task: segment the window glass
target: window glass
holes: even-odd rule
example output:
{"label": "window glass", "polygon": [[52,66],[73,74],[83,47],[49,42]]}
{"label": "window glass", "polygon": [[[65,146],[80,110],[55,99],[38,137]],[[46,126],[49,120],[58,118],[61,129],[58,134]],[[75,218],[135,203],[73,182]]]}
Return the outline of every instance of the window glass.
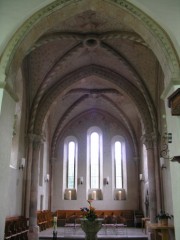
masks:
{"label": "window glass", "polygon": [[122,188],[123,186],[122,171],[122,145],[120,141],[115,141],[114,146],[114,150],[115,166],[115,187],[118,188]]}
{"label": "window glass", "polygon": [[99,188],[99,156],[100,158],[99,153],[100,143],[99,134],[96,132],[92,132],[90,138],[90,176],[91,188]]}
{"label": "window glass", "polygon": [[68,169],[67,178],[67,187],[70,188],[74,188],[75,184],[75,142],[71,141],[68,144],[68,162],[67,167],[68,167],[67,171]]}

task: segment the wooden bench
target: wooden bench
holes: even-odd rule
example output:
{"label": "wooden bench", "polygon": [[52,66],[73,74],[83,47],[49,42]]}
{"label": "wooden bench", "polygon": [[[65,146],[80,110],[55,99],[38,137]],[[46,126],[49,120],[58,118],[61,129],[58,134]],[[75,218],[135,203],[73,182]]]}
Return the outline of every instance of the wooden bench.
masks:
{"label": "wooden bench", "polygon": [[[116,222],[120,224],[122,223],[130,227],[133,226],[134,226],[134,210],[96,210],[96,215],[97,213],[98,218],[102,218],[106,220],[110,223],[111,221],[111,217],[112,219],[116,218]],[[65,225],[65,223],[75,223],[77,218],[83,217],[83,213],[79,210],[57,210],[56,213],[56,217],[57,215],[58,222],[63,221]]]}
{"label": "wooden bench", "polygon": [[15,217],[10,217],[6,218],[5,227],[4,240],[14,239],[23,240],[28,240],[28,238],[27,234],[29,230],[28,227],[28,219],[22,216],[13,216]]}
{"label": "wooden bench", "polygon": [[53,226],[53,213],[49,210],[44,210],[43,213],[45,217],[45,219],[47,222],[46,227],[49,228]]}
{"label": "wooden bench", "polygon": [[53,226],[53,215],[51,211],[49,210],[46,210],[42,211],[37,211],[37,224],[39,227],[40,231],[42,231]]}

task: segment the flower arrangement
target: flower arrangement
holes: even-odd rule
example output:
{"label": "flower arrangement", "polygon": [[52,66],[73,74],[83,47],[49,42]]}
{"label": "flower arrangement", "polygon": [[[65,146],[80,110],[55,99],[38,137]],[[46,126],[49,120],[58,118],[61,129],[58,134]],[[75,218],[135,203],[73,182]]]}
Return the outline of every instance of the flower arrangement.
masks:
{"label": "flower arrangement", "polygon": [[85,218],[90,221],[94,221],[97,217],[96,212],[95,214],[95,209],[96,208],[92,207],[91,203],[92,205],[92,200],[89,200],[87,201],[89,205],[89,208],[85,207],[79,209],[83,212],[84,218]]}
{"label": "flower arrangement", "polygon": [[156,215],[156,217],[158,220],[165,219],[169,219],[173,218],[173,215],[171,215],[167,213],[163,210],[160,210],[160,213]]}

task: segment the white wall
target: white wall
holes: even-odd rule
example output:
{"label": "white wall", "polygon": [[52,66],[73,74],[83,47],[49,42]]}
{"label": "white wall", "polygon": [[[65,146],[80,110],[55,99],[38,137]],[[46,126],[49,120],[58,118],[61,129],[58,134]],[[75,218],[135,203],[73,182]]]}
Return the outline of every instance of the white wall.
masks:
{"label": "white wall", "polygon": [[40,1],[34,0],[29,1],[19,0],[14,1],[8,0],[1,0],[0,3],[0,27],[1,31],[0,38],[0,54],[2,53],[3,49],[12,36],[25,20],[31,16],[32,14],[48,4],[49,3],[53,2],[53,0],[38,0]]}
{"label": "white wall", "polygon": [[153,18],[169,35],[174,44],[176,49],[180,56],[180,30],[179,26],[180,18],[180,1],[178,0],[151,0],[152,1],[144,0],[127,0],[139,8]]}
{"label": "white wall", "polygon": [[[2,106],[0,106],[1,111],[0,112],[0,137],[0,168],[1,168],[0,175],[0,193],[1,191],[0,198],[1,207],[0,222],[0,239],[4,239],[4,224],[5,224],[4,220],[6,216],[8,209],[7,201],[8,197],[9,182],[7,180],[10,175],[10,170],[9,166],[10,162],[10,153],[9,149],[11,149],[11,145],[13,125],[14,118],[13,114],[15,107],[15,102],[12,98],[7,92],[2,89],[0,89],[0,97],[2,97],[0,101],[1,103],[2,101]],[[5,138],[2,136],[6,136]]]}
{"label": "white wall", "polygon": [[[110,181],[108,185],[103,185],[102,189],[103,195],[103,200],[94,201],[93,206],[98,209],[139,209],[139,200],[138,181],[136,169],[136,165],[134,161],[134,157],[132,151],[132,147],[131,143],[128,138],[127,132],[110,118],[109,120],[107,116],[103,118],[101,115],[96,114],[95,118],[89,115],[85,116],[77,121],[73,121],[73,125],[69,126],[62,137],[57,147],[57,158],[53,165],[53,170],[52,174],[53,178],[52,206],[53,211],[59,209],[81,209],[79,208],[87,205],[87,193],[88,191],[86,174],[87,172],[87,155],[86,151],[87,133],[88,128],[94,126],[98,126],[102,130],[103,134],[103,173],[102,180],[109,175]],[[63,146],[65,137],[71,135],[76,136],[78,143],[78,170],[77,177],[83,176],[84,180],[83,185],[77,185],[77,200],[64,200],[63,187]],[[125,137],[127,145],[126,144],[127,162],[127,196],[126,200],[119,201],[114,199],[114,182],[112,177],[113,175],[111,151],[111,140],[114,135],[121,135],[121,134]]]}
{"label": "white wall", "polygon": [[[171,213],[172,209],[174,209],[174,219],[176,238],[177,240],[180,239],[180,230],[179,226],[180,212],[180,206],[179,202],[180,196],[180,190],[179,186],[180,178],[180,163],[175,162],[171,162],[169,159],[167,166],[170,167],[170,172],[168,173],[171,177],[171,183],[173,203],[171,206],[169,203],[168,198],[167,198],[165,203],[168,211]],[[169,144],[169,153],[170,157],[176,156],[180,156],[180,149],[179,145],[180,139],[180,116],[172,116],[171,113],[171,109],[166,105],[167,126],[169,134],[170,133],[172,133],[172,144]],[[176,85],[178,86],[172,88],[165,98],[166,98],[172,94],[177,88],[180,88],[180,85]],[[169,187],[169,183],[164,187]],[[172,196],[168,196],[166,197],[170,197]]]}

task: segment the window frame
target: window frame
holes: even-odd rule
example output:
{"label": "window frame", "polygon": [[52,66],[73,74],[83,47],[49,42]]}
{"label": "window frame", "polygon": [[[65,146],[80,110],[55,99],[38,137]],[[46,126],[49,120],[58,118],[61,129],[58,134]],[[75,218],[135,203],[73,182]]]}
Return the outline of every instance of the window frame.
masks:
{"label": "window frame", "polygon": [[[117,135],[112,138],[111,148],[112,154],[112,165],[113,177],[113,181],[114,189],[125,189],[125,187],[127,184],[127,173],[126,156],[126,145],[124,137],[120,135]],[[121,178],[122,178],[121,183],[122,181],[121,187],[120,187],[116,185],[116,169],[115,152],[115,142],[120,142],[121,144],[121,173],[122,171]]]}
{"label": "window frame", "polygon": [[[65,179],[64,177],[65,182],[64,184],[65,188],[70,189],[76,189],[77,187],[77,160],[78,146],[77,139],[73,136],[70,136],[66,137],[66,138],[64,142],[64,158],[65,172],[64,170],[65,174]],[[69,144],[70,142],[74,142],[75,146],[74,147],[74,171],[73,169],[74,174],[73,187],[69,187],[68,180],[69,182],[68,172],[69,164],[68,160],[69,156],[68,150],[69,152]]]}
{"label": "window frame", "polygon": [[[89,189],[93,190],[94,189],[101,189],[102,187],[102,181],[103,177],[102,164],[103,151],[102,136],[102,132],[100,128],[95,126],[89,128],[87,132],[87,174],[89,186]],[[91,136],[93,132],[96,132],[99,136],[99,154],[98,163],[99,167],[98,172],[99,177],[98,182],[98,186],[96,187],[92,186],[91,183],[91,176],[92,178],[91,171]]]}

